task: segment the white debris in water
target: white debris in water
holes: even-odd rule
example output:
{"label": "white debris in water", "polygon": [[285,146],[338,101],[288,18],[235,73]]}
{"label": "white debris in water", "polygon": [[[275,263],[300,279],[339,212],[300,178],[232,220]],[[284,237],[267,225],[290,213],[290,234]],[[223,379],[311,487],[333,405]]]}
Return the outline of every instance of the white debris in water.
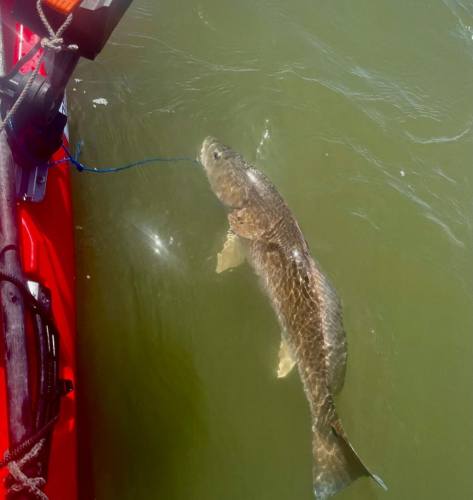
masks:
{"label": "white debris in water", "polygon": [[85,94],[86,92],[84,89],[83,93]]}
{"label": "white debris in water", "polygon": [[93,107],[96,108],[97,107],[96,104],[93,104]]}
{"label": "white debris in water", "polygon": [[108,101],[104,98],[97,98],[92,101],[93,103],[101,105],[107,105],[108,103]]}
{"label": "white debris in water", "polygon": [[76,91],[76,88],[73,88],[73,91]]}
{"label": "white debris in water", "polygon": [[86,279],[90,279],[90,275],[88,275],[87,274]]}
{"label": "white debris in water", "polygon": [[201,11],[199,11],[198,14],[200,19],[207,25],[209,25],[209,23],[204,19]]}
{"label": "white debris in water", "polygon": [[401,170],[400,173],[403,178],[405,176],[405,172]]}
{"label": "white debris in water", "polygon": [[266,140],[270,137],[269,130],[269,121],[267,118],[265,121],[265,129],[262,140],[260,141],[259,146],[258,146],[256,151],[257,155],[260,155],[261,153],[261,148]]}
{"label": "white debris in water", "polygon": [[82,81],[82,79],[76,78],[73,80],[77,83],[83,82]]}

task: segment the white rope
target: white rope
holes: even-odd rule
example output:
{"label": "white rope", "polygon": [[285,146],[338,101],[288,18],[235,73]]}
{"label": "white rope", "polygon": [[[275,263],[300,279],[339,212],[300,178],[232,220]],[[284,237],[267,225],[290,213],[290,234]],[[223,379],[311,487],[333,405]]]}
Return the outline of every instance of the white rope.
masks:
{"label": "white rope", "polygon": [[54,32],[45,16],[41,6],[42,0],[38,0],[36,5],[38,14],[49,34],[49,38],[44,37],[41,41],[41,45],[43,51],[29,79],[20,95],[12,107],[8,112],[0,127],[0,132],[3,131],[7,124],[23,101],[32,85],[34,80],[40,69],[44,56],[44,49],[49,49],[57,53],[63,50],[78,50],[78,45],[73,45],[63,46],[64,39],[61,36],[71,23],[72,21],[72,13],[68,15],[65,21],[58,30],[57,32]]}
{"label": "white rope", "polygon": [[28,491],[37,498],[41,500],[48,500],[48,498],[39,488],[44,487],[46,481],[41,477],[31,478],[25,475],[21,470],[28,462],[37,457],[41,449],[45,442],[45,439],[42,439],[19,461],[12,461],[7,464],[7,467],[9,471],[16,483],[9,488],[8,492],[17,493],[23,491]]}
{"label": "white rope", "polygon": [[42,0],[38,0],[36,5],[38,14],[49,34],[49,38],[43,38],[41,42],[42,48],[46,47],[56,52],[63,50],[77,50],[79,46],[75,45],[63,46],[63,41],[64,41],[61,37],[64,31],[68,28],[72,21],[72,12],[68,15],[65,21],[61,26],[56,33],[54,32],[45,16],[41,6]]}

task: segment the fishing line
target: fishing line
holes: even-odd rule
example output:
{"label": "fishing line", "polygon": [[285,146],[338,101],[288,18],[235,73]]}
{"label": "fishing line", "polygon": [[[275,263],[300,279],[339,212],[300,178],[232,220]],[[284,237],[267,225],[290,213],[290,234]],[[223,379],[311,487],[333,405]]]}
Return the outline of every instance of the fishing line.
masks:
{"label": "fishing line", "polygon": [[28,153],[18,139],[13,129],[11,119],[8,123],[12,136],[25,157],[36,165],[48,168],[55,166],[59,164],[69,162],[73,164],[79,172],[84,171],[98,173],[110,173],[125,170],[143,164],[155,162],[167,162],[188,161],[199,164],[201,163],[196,159],[188,157],[164,158],[150,158],[138,161],[124,166],[101,169],[87,167],[80,163],[78,159],[81,152],[83,141],[79,141],[74,158],[64,143],[61,147],[68,157],[51,163],[44,163],[37,160]]}

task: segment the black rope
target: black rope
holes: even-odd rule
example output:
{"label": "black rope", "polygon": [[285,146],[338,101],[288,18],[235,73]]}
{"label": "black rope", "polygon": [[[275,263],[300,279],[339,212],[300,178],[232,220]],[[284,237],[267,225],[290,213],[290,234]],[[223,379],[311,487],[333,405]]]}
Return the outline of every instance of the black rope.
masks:
{"label": "black rope", "polygon": [[0,281],[6,281],[11,283],[18,287],[23,294],[30,306],[36,311],[40,314],[45,317],[52,322],[52,318],[50,314],[45,309],[43,305],[31,292],[23,280],[17,276],[4,270],[0,268]]}
{"label": "black rope", "polygon": [[5,466],[12,461],[15,461],[22,457],[28,449],[34,446],[59,419],[59,415],[56,415],[53,419],[49,421],[46,425],[35,434],[16,447],[13,451],[7,450],[4,455],[4,459],[0,463],[0,470]]}

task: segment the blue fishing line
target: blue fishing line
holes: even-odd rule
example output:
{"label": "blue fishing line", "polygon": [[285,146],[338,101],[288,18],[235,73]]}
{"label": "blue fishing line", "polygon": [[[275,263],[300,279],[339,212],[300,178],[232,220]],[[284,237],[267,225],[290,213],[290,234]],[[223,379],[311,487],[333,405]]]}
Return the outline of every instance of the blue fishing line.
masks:
{"label": "blue fishing line", "polygon": [[86,167],[78,161],[83,141],[79,141],[74,158],[63,143],[61,146],[68,158],[63,159],[50,163],[44,163],[35,159],[25,150],[14,132],[11,120],[9,120],[9,125],[12,135],[22,152],[24,156],[37,165],[48,168],[55,166],[62,163],[69,162],[73,164],[79,172],[84,171],[98,173],[108,173],[122,171],[142,164],[154,162],[165,162],[188,161],[200,164],[200,162],[196,159],[188,157],[166,158],[151,158],[138,161],[124,166],[102,169],[98,169]]}

